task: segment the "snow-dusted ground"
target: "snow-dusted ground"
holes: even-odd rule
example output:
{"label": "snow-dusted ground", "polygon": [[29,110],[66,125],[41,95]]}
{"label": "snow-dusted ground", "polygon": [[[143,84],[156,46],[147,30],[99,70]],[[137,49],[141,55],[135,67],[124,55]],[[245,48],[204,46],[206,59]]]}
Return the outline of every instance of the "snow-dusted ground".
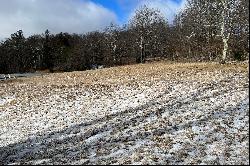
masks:
{"label": "snow-dusted ground", "polygon": [[172,64],[156,63],[98,70],[93,71],[53,74],[41,77],[20,79],[15,81],[0,83],[0,164],[249,164],[249,91],[248,65],[230,65],[226,66],[214,64]]}

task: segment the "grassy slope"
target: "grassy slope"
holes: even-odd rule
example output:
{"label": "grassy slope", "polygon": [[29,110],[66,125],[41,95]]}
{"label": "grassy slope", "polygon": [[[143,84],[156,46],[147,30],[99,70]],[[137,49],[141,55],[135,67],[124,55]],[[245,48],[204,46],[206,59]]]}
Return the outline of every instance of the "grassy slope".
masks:
{"label": "grassy slope", "polygon": [[[7,163],[79,163],[91,164],[102,163],[129,163],[192,164],[209,163],[232,164],[249,163],[248,156],[249,145],[247,128],[249,123],[247,110],[249,106],[248,95],[248,64],[234,64],[222,65],[214,63],[180,63],[176,64],[164,62],[127,66],[80,72],[60,73],[51,74],[41,77],[26,78],[0,83],[0,94],[1,98],[0,107],[0,161]],[[31,144],[36,143],[35,149]],[[62,156],[57,158],[56,153]],[[38,148],[38,152],[33,151]]]}

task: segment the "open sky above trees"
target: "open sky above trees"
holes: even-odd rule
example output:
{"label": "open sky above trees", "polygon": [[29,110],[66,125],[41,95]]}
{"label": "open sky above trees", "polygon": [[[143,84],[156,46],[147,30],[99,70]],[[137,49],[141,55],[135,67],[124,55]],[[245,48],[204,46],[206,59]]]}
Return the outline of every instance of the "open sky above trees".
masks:
{"label": "open sky above trees", "polygon": [[136,0],[52,0],[0,0],[0,40],[10,37],[11,34],[21,29],[26,37],[30,35],[43,33],[47,28],[52,33],[66,32],[71,33],[83,33],[102,29],[109,25],[111,21],[120,25],[125,24],[132,16],[136,8],[145,4],[150,7],[159,8],[161,11],[170,22],[173,20],[174,16],[180,9],[184,7],[186,0]]}

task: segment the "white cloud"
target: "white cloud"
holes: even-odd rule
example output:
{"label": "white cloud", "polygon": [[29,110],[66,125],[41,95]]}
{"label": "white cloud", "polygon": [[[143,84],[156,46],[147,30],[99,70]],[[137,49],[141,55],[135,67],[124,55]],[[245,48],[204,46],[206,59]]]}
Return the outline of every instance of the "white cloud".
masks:
{"label": "white cloud", "polygon": [[81,33],[101,29],[103,28],[111,22],[116,22],[117,19],[115,13],[107,9],[100,5],[94,3],[89,0],[0,0],[0,38],[5,38],[10,36],[10,35],[18,30],[23,29],[25,36],[33,34],[42,33],[48,28],[52,33],[64,32],[75,33]]}
{"label": "white cloud", "polygon": [[[184,8],[186,4],[186,0],[181,0],[181,2],[177,2],[176,0],[153,0],[155,1],[149,0],[140,0],[142,1],[138,1],[137,6],[136,8],[141,7],[139,6],[147,5],[149,7],[156,8],[154,9],[159,9],[162,14],[166,17],[169,23],[172,23],[175,15],[176,14],[179,12]],[[130,18],[132,17],[134,12],[135,10],[131,13]]]}

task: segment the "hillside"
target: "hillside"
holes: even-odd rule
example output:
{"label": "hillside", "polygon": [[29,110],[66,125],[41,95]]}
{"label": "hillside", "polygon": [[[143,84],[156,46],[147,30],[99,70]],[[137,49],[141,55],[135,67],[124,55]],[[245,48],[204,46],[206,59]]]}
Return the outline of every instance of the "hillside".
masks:
{"label": "hillside", "polygon": [[164,62],[153,63],[109,68],[80,72],[58,73],[41,76],[5,81],[0,82],[0,164],[249,164],[249,76],[249,69],[248,64],[241,63],[222,65],[214,63],[180,63],[176,64]]}

